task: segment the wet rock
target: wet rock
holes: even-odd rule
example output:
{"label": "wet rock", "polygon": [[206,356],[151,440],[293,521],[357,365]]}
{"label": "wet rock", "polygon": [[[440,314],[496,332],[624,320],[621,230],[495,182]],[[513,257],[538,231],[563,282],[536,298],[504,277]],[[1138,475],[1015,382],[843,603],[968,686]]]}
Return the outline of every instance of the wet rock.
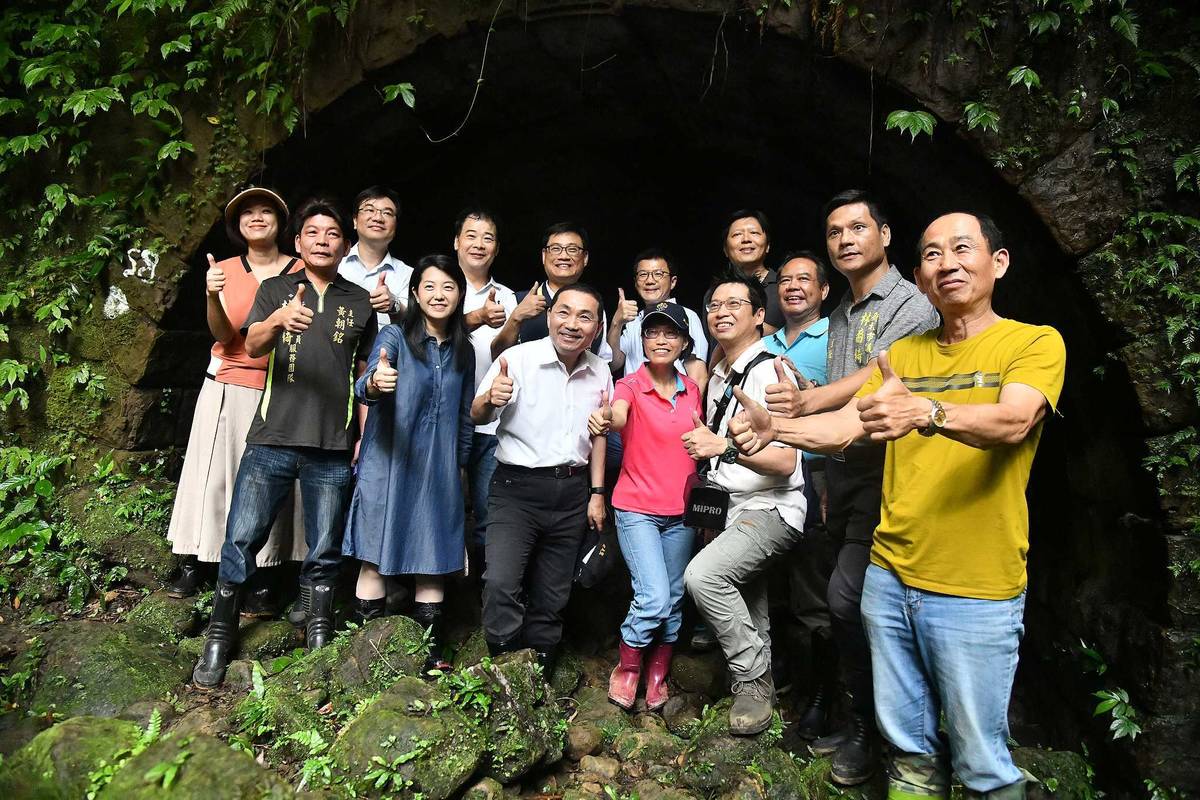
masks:
{"label": "wet rock", "polygon": [[705,698],[700,695],[692,693],[682,693],[671,696],[664,707],[662,712],[664,721],[670,732],[678,736],[689,737],[699,721],[706,705]]}
{"label": "wet rock", "polygon": [[270,659],[285,655],[299,646],[303,646],[303,642],[297,636],[297,629],[285,620],[243,620],[239,629],[238,658],[267,662]]}
{"label": "wet rock", "polygon": [[472,632],[457,650],[453,662],[454,668],[459,669],[477,664],[489,654],[483,631],[479,629]]}
{"label": "wet rock", "polygon": [[1068,751],[1054,751],[1031,747],[1018,747],[1011,750],[1014,763],[1031,774],[1039,781],[1039,785],[1027,784],[1027,793],[1030,800],[1048,800],[1052,798],[1076,797],[1080,798],[1096,796],[1089,774],[1089,764],[1082,755]]}
{"label": "wet rock", "polygon": [[501,800],[505,795],[504,786],[494,779],[489,777],[484,777],[478,782],[466,789],[463,795],[463,800]]}
{"label": "wet rock", "polygon": [[0,754],[6,756],[15,752],[32,740],[37,735],[51,726],[51,722],[43,715],[35,716],[25,716],[17,710],[0,715]]}
{"label": "wet rock", "polygon": [[242,659],[232,661],[228,665],[223,685],[226,690],[238,694],[246,693],[252,688],[253,684],[254,665],[252,661]]}
{"label": "wet rock", "polygon": [[158,634],[163,641],[176,642],[196,631],[197,617],[194,600],[185,598],[172,598],[164,591],[158,591],[147,596],[130,611],[126,619],[129,623],[141,626]]}
{"label": "wet rock", "polygon": [[684,742],[664,730],[643,729],[626,731],[616,736],[612,746],[613,751],[623,760],[636,760],[644,762],[668,761],[678,756],[684,749]]}
{"label": "wet rock", "polygon": [[375,787],[364,776],[381,762],[400,777],[405,789],[420,793],[429,800],[443,800],[456,792],[476,770],[484,754],[484,737],[477,726],[432,685],[418,678],[406,677],[397,680],[344,729],[330,752],[340,771],[352,786],[372,797],[389,793]]}
{"label": "wet rock", "polygon": [[216,706],[208,704],[202,704],[183,714],[170,725],[170,731],[173,735],[182,736],[197,734],[216,736],[227,734],[231,727],[230,717],[227,712]]}
{"label": "wet rock", "polygon": [[755,736],[734,736],[729,733],[728,711],[732,701],[728,698],[709,710],[697,727],[681,765],[680,780],[685,787],[698,794],[712,795],[734,791],[750,767],[768,770],[774,778],[769,794],[772,800],[779,800],[790,795],[788,787],[799,785],[799,768],[790,757],[776,747],[782,736],[782,721],[776,716],[768,730]]}
{"label": "wet rock", "polygon": [[532,651],[524,650],[516,653],[502,655],[488,665],[480,664],[469,668],[462,673],[464,682],[481,684],[480,688],[490,694],[491,702],[485,713],[478,715],[487,732],[487,755],[484,773],[507,785],[537,765],[546,766],[562,759],[566,722],[553,698],[549,697]]}
{"label": "wet rock", "polygon": [[87,795],[89,784],[89,774],[105,761],[111,761],[122,751],[132,747],[142,732],[135,723],[119,720],[84,716],[67,720],[39,734],[0,767],[0,796],[8,798],[37,798],[47,800],[76,800]]}
{"label": "wet rock", "polygon": [[608,686],[610,674],[617,661],[615,650],[610,656],[586,656],[579,659],[583,675],[582,678],[585,684],[591,686]]}
{"label": "wet rock", "polygon": [[599,728],[589,723],[579,723],[568,726],[565,753],[567,758],[573,761],[578,761],[585,756],[594,754],[598,752],[603,742],[603,735]]}
{"label": "wet rock", "polygon": [[172,735],[152,745],[139,755],[129,760],[98,795],[97,800],[156,800],[165,796],[163,770],[175,770],[168,796],[182,800],[251,800],[283,800],[293,798],[295,793],[280,777],[260,766],[249,753],[236,751],[216,738],[202,735]]}
{"label": "wet rock", "polygon": [[684,692],[696,693],[712,698],[718,698],[728,694],[724,659],[719,650],[707,653],[684,653],[674,657],[671,667],[671,681]]}
{"label": "wet rock", "polygon": [[111,562],[125,565],[132,571],[142,571],[158,581],[165,580],[175,568],[176,561],[166,537],[168,519],[148,514],[149,520],[143,520],[135,513],[128,513],[129,509],[138,509],[150,502],[145,493],[157,494],[172,491],[170,486],[137,484],[110,494],[101,495],[86,488],[67,496],[65,506],[68,518],[75,524],[81,543],[89,550]]}
{"label": "wet rock", "polygon": [[634,791],[641,800],[696,800],[693,795],[682,789],[670,786],[666,786],[654,780],[645,779],[637,782],[634,786]]}
{"label": "wet rock", "polygon": [[43,710],[53,705],[58,713],[68,716],[86,715],[112,716],[139,701],[161,699],[182,686],[190,674],[190,664],[176,657],[174,645],[163,641],[145,628],[129,624],[82,621],[70,621],[59,624],[47,637],[48,647],[39,669],[31,707]]}
{"label": "wet rock", "polygon": [[616,759],[594,756],[585,756],[580,762],[580,767],[584,772],[593,774],[603,778],[611,780],[616,777],[620,770],[620,764]]}
{"label": "wet rock", "polygon": [[554,670],[548,681],[556,698],[570,696],[578,686],[583,675],[582,663],[579,657],[569,650],[561,652]]}
{"label": "wet rock", "polygon": [[147,726],[156,711],[159,715],[160,723],[165,730],[176,717],[177,713],[172,704],[162,700],[150,700],[132,704],[120,713],[117,718],[123,720],[130,721],[143,728]]}
{"label": "wet rock", "polygon": [[607,695],[607,684],[603,687],[595,686],[586,686],[578,690],[574,697],[577,707],[576,722],[586,722],[595,724],[603,730],[613,728],[624,728],[630,725],[629,718],[626,712],[610,702]]}

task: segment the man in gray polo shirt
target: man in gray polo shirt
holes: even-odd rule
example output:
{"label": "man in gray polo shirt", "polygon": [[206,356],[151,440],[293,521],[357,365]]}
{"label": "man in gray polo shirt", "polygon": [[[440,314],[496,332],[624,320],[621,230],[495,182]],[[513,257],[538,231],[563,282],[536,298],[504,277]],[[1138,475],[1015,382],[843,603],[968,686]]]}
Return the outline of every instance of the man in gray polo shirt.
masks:
{"label": "man in gray polo shirt", "polygon": [[[791,406],[795,417],[842,407],[869,378],[877,355],[898,339],[939,326],[941,318],[914,284],[902,278],[897,268],[889,263],[886,250],[890,242],[890,228],[878,205],[862,190],[849,190],[836,195],[824,206],[825,233],[829,258],[851,287],[828,320],[828,384],[799,392]],[[832,778],[838,783],[851,786],[869,779],[877,761],[870,654],[860,615],[860,600],[874,532],[878,524],[885,448],[865,441],[827,460],[828,507],[826,525],[837,554],[827,593],[841,675],[850,694],[850,724],[844,729],[816,740],[811,747],[814,752],[832,756]],[[813,698],[826,706],[812,711],[827,714],[828,696]]]}

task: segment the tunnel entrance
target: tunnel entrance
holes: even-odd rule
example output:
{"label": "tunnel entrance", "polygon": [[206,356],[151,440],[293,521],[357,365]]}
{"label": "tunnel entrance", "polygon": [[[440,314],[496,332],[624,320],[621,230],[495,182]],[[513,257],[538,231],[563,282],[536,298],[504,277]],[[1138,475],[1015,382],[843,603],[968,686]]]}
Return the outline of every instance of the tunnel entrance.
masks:
{"label": "tunnel entrance", "polygon": [[[517,290],[541,278],[539,233],[548,223],[571,218],[588,228],[592,241],[586,280],[600,288],[612,310],[618,287],[632,288],[632,255],[648,246],[665,246],[677,255],[680,300],[696,309],[712,275],[722,267],[720,220],[730,209],[763,208],[774,227],[770,267],[792,248],[824,249],[818,209],[832,193],[855,186],[873,191],[891,215],[893,262],[911,277],[916,238],[927,221],[948,209],[971,209],[991,214],[1007,234],[1013,265],[997,290],[996,307],[1003,316],[1057,327],[1066,339],[1070,361],[1061,414],[1046,429],[1030,488],[1032,539],[1027,627],[1017,694],[1030,714],[1022,722],[1048,745],[1075,747],[1091,731],[1089,696],[1079,670],[1061,657],[1085,632],[1120,636],[1113,650],[1151,646],[1146,620],[1164,620],[1161,552],[1110,526],[1129,509],[1154,507],[1121,420],[1135,417],[1133,391],[1100,398],[1078,392],[1081,380],[1109,347],[1092,302],[1073,275],[1074,260],[1057,245],[1045,225],[982,155],[942,125],[934,137],[915,142],[883,129],[887,111],[914,103],[873,74],[731,17],[628,8],[618,14],[562,15],[533,21],[511,18],[452,39],[433,39],[408,58],[372,74],[306,123],[298,133],[265,155],[259,182],[278,188],[292,204],[315,192],[349,201],[363,186],[379,183],[395,187],[403,201],[394,253],[412,265],[425,253],[449,251],[455,213],[470,200],[495,208],[503,226],[495,277]],[[233,255],[219,224],[214,224],[162,325],[178,331],[196,331],[197,347],[207,350],[202,298],[204,254]],[[417,87],[417,109],[381,102],[381,87],[405,80]],[[470,103],[486,45],[484,84],[459,135],[431,144],[459,126]],[[841,297],[846,284],[836,275],[826,311]]]}

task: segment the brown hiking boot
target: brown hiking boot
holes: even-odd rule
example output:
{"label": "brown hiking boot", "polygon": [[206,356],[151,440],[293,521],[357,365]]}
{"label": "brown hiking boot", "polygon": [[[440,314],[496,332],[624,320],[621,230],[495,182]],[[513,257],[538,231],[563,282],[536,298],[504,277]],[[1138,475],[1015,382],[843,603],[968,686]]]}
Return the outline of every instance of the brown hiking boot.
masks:
{"label": "brown hiking boot", "polygon": [[776,697],[772,678],[769,667],[763,675],[755,679],[744,681],[734,681],[732,688],[734,702],[730,710],[730,733],[736,735],[751,735],[761,733],[769,726],[772,718]]}

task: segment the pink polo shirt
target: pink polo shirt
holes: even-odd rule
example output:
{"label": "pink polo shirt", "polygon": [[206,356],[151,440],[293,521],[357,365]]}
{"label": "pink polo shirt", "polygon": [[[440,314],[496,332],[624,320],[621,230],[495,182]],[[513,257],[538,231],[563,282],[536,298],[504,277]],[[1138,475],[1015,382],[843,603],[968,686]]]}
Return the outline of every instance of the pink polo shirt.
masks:
{"label": "pink polo shirt", "polygon": [[665,516],[681,515],[685,508],[685,488],[688,478],[696,472],[696,463],[688,454],[681,439],[683,434],[694,428],[692,413],[701,413],[701,392],[696,383],[686,376],[678,375],[674,402],[662,398],[655,390],[647,366],[642,366],[638,371],[616,382],[614,400],[624,400],[630,404],[627,422],[621,433],[624,452],[620,474],[613,493],[613,507],[626,511]]}

